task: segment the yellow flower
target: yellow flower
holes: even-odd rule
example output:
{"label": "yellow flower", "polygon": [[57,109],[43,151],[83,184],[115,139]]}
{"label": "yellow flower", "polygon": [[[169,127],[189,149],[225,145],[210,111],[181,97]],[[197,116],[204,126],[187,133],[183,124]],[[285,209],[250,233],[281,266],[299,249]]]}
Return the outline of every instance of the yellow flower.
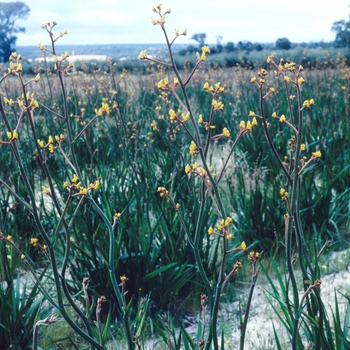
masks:
{"label": "yellow flower", "polygon": [[256,77],[252,77],[254,78],[251,78],[251,83],[255,83],[256,81]]}
{"label": "yellow flower", "polygon": [[283,123],[287,120],[286,119],[285,115],[281,115],[280,119],[278,120],[282,123]]}
{"label": "yellow flower", "polygon": [[211,226],[208,230],[208,234],[211,235],[215,232],[214,231],[212,227]]}
{"label": "yellow flower", "polygon": [[252,126],[253,127],[258,125],[256,117],[254,117],[251,124]]}
{"label": "yellow flower", "polygon": [[124,275],[120,277],[121,282],[124,283],[129,279]]}
{"label": "yellow flower", "polygon": [[203,90],[208,90],[209,88],[209,83],[207,82],[205,83],[203,88],[205,89]]}
{"label": "yellow flower", "polygon": [[299,77],[298,80],[298,84],[301,85],[306,81],[302,78],[304,77]]}
{"label": "yellow flower", "polygon": [[21,260],[24,260],[26,258],[24,254],[21,255]]}
{"label": "yellow flower", "polygon": [[316,151],[318,152],[313,152],[312,155],[313,158],[318,158],[322,156],[320,151]]}
{"label": "yellow flower", "polygon": [[246,248],[246,243],[243,241],[240,246],[241,250],[245,250]]}
{"label": "yellow flower", "polygon": [[225,138],[226,136],[227,138],[230,137],[230,133],[228,129],[225,127],[224,129],[223,127],[223,132],[222,132]]}
{"label": "yellow flower", "polygon": [[31,238],[30,243],[32,245],[35,247],[36,247],[38,243],[38,239],[36,238]]}
{"label": "yellow flower", "polygon": [[101,111],[107,114],[111,113],[110,112],[110,109],[107,103],[102,103]]}
{"label": "yellow flower", "polygon": [[245,121],[241,120],[243,121],[241,121],[239,127],[240,125],[240,129],[245,129]]}
{"label": "yellow flower", "polygon": [[252,111],[250,111],[249,114],[250,117],[254,117],[255,115],[256,114]]}
{"label": "yellow flower", "polygon": [[13,236],[9,235],[6,237],[8,241],[12,241],[12,237]]}
{"label": "yellow flower", "polygon": [[246,129],[247,131],[251,131],[252,129],[252,125],[249,120],[248,122],[247,120]]}
{"label": "yellow flower", "polygon": [[185,167],[185,170],[186,174],[190,173],[191,172],[191,168],[189,164],[188,163]]}
{"label": "yellow flower", "polygon": [[306,145],[305,144],[301,144],[301,151],[305,151],[306,147]]}
{"label": "yellow flower", "polygon": [[169,110],[170,120],[175,120],[176,118],[176,114],[174,110],[172,109]]}
{"label": "yellow flower", "polygon": [[198,120],[198,124],[202,124],[203,122],[202,114],[200,114]]}
{"label": "yellow flower", "polygon": [[267,62],[267,63],[271,63],[273,61],[274,57],[273,55],[269,56],[268,55]]}
{"label": "yellow flower", "polygon": [[148,51],[144,50],[140,52],[139,57],[141,59],[146,59],[147,57],[147,52]]}
{"label": "yellow flower", "polygon": [[189,118],[190,114],[190,112],[187,112],[187,114],[186,115],[182,114],[182,118],[185,123]]}
{"label": "yellow flower", "polygon": [[277,116],[276,112],[273,112],[272,116],[273,118],[277,118]]}
{"label": "yellow flower", "polygon": [[291,82],[291,78],[287,76],[284,76],[284,80],[288,83],[290,83]]}
{"label": "yellow flower", "polygon": [[76,183],[80,180],[79,179],[76,174],[74,174],[73,179],[71,181],[72,183]]}
{"label": "yellow flower", "polygon": [[191,140],[190,148],[189,146],[190,152],[191,155],[198,154],[198,150],[196,145],[193,140],[192,142]]}

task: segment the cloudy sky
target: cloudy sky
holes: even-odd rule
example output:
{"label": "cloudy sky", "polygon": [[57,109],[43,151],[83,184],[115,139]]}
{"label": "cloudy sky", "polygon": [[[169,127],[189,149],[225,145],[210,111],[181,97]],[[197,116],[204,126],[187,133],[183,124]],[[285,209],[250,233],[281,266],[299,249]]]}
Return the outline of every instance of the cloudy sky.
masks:
{"label": "cloudy sky", "polygon": [[[277,38],[286,37],[292,42],[327,41],[333,41],[335,36],[331,30],[332,22],[343,19],[348,20],[350,11],[350,0],[296,0],[292,1],[276,0],[170,0],[162,2],[164,9],[171,8],[172,13],[166,17],[166,25],[171,37],[175,27],[181,31],[186,28],[188,32],[187,38],[182,38],[178,42],[186,44],[192,42],[189,38],[196,33],[207,33],[207,43],[216,43],[216,36],[223,36],[222,43],[229,41],[237,42],[241,40],[248,40],[252,42],[275,42]],[[160,27],[152,25],[151,20],[156,14],[151,11],[151,7],[160,3],[147,0],[39,0],[20,0],[30,7],[30,15],[26,20],[17,22],[26,28],[26,32],[18,34],[17,45],[36,45],[40,42],[48,44],[48,36],[41,27],[42,23],[56,21],[58,32],[66,29],[69,33],[61,40],[60,44],[87,44],[136,43],[163,43],[164,41]],[[11,2],[7,0],[0,0],[0,2]]]}

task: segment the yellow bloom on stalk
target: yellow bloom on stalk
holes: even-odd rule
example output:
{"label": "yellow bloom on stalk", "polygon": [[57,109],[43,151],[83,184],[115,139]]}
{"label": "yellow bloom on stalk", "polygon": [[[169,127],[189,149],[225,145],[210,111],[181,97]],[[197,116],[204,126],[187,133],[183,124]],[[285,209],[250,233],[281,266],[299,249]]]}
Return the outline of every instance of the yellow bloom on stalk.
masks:
{"label": "yellow bloom on stalk", "polygon": [[206,82],[203,87],[205,89],[203,90],[208,90],[209,88],[209,84],[210,83]]}
{"label": "yellow bloom on stalk", "polygon": [[8,139],[10,139],[11,141],[12,137],[12,133],[8,131],[6,134],[7,134]]}
{"label": "yellow bloom on stalk", "polygon": [[186,115],[182,114],[182,118],[185,123],[189,118],[190,114],[190,112],[187,112],[187,114]]}
{"label": "yellow bloom on stalk", "polygon": [[174,86],[177,86],[179,83],[178,77],[177,79],[175,76],[174,81]]}
{"label": "yellow bloom on stalk", "polygon": [[111,113],[110,112],[110,109],[107,103],[102,103],[101,111],[107,114]]}
{"label": "yellow bloom on stalk", "polygon": [[252,77],[254,78],[251,78],[251,83],[255,83],[256,81],[256,77]]}
{"label": "yellow bloom on stalk", "polygon": [[222,132],[224,136],[225,137],[229,138],[230,137],[230,133],[228,129],[225,127],[224,127]]}
{"label": "yellow bloom on stalk", "polygon": [[198,120],[198,124],[203,124],[203,121],[202,114],[200,114]]}
{"label": "yellow bloom on stalk", "polygon": [[250,117],[254,117],[255,116],[255,112],[254,111],[250,111],[249,114]]}
{"label": "yellow bloom on stalk", "polygon": [[9,235],[5,238],[9,241],[12,241],[12,237],[13,236]]}
{"label": "yellow bloom on stalk", "polygon": [[319,151],[315,152],[313,152],[312,155],[313,158],[318,158],[322,156],[321,152]]}
{"label": "yellow bloom on stalk", "polygon": [[211,227],[209,227],[208,232],[209,235],[212,235],[214,232],[213,228]]}
{"label": "yellow bloom on stalk", "polygon": [[25,260],[26,257],[23,253],[21,256],[21,260]]}
{"label": "yellow bloom on stalk", "polygon": [[175,120],[176,118],[176,114],[174,110],[172,109],[169,110],[170,120]]}
{"label": "yellow bloom on stalk", "polygon": [[97,180],[96,180],[93,185],[93,188],[96,190],[98,190],[100,186],[100,182]]}
{"label": "yellow bloom on stalk", "polygon": [[202,53],[209,54],[210,52],[210,50],[208,46],[203,46],[202,49]]}
{"label": "yellow bloom on stalk", "polygon": [[273,112],[272,116],[273,118],[277,118],[277,116],[276,112]]}
{"label": "yellow bloom on stalk", "polygon": [[231,222],[232,224],[232,220],[233,221],[231,217],[227,217],[224,223],[225,226],[228,226]]}
{"label": "yellow bloom on stalk", "polygon": [[120,277],[121,282],[124,283],[129,279],[124,275]]}
{"label": "yellow bloom on stalk", "polygon": [[38,239],[36,238],[31,238],[30,240],[30,244],[34,246],[35,247],[36,247],[38,243]]}
{"label": "yellow bloom on stalk", "polygon": [[86,188],[82,188],[80,192],[82,195],[87,195],[88,191]]}
{"label": "yellow bloom on stalk", "polygon": [[242,250],[246,250],[246,243],[243,241],[240,246],[241,251]]}
{"label": "yellow bloom on stalk", "polygon": [[284,76],[284,80],[288,83],[290,83],[291,82],[291,78],[287,76]]}
{"label": "yellow bloom on stalk", "polygon": [[77,183],[79,180],[78,176],[75,174],[74,173],[73,179],[70,181],[73,183]]}
{"label": "yellow bloom on stalk", "polygon": [[139,57],[141,59],[146,59],[147,57],[147,52],[148,51],[144,50],[140,52]]}
{"label": "yellow bloom on stalk", "polygon": [[239,125],[240,127],[240,129],[245,129],[245,121],[242,120]]}
{"label": "yellow bloom on stalk", "polygon": [[281,115],[280,119],[278,120],[282,123],[283,123],[287,120],[286,119],[285,115]]}
{"label": "yellow bloom on stalk", "polygon": [[301,151],[305,151],[306,147],[306,145],[305,144],[301,144],[301,149],[300,147]]}
{"label": "yellow bloom on stalk", "polygon": [[165,187],[158,187],[157,191],[161,197],[168,196],[169,194],[169,193],[166,189]]}
{"label": "yellow bloom on stalk", "polygon": [[304,77],[299,77],[298,80],[298,84],[301,85],[306,81],[302,78]]}
{"label": "yellow bloom on stalk", "polygon": [[246,130],[250,132],[252,129],[252,125],[249,120],[248,122],[247,120],[246,129]]}
{"label": "yellow bloom on stalk", "polygon": [[187,174],[191,172],[191,168],[189,164],[188,163],[185,167],[185,173]]}
{"label": "yellow bloom on stalk", "polygon": [[190,148],[189,146],[190,154],[193,155],[194,155],[198,153],[198,150],[196,145],[194,141],[191,141]]}
{"label": "yellow bloom on stalk", "polygon": [[285,189],[281,188],[280,190],[280,194],[283,198],[284,195],[284,197],[288,197],[288,193]]}
{"label": "yellow bloom on stalk", "polygon": [[258,125],[256,117],[254,117],[251,124],[252,126],[253,127]]}

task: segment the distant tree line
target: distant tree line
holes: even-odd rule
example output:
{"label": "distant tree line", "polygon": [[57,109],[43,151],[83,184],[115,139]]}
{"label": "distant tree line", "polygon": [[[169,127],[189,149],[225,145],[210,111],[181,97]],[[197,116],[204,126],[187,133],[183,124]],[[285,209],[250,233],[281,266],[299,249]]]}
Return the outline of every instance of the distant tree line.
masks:
{"label": "distant tree line", "polygon": [[[278,38],[275,43],[253,43],[249,41],[239,41],[235,45],[231,40],[224,45],[222,43],[222,36],[216,36],[217,41],[216,45],[210,45],[211,53],[228,53],[236,51],[243,51],[248,52],[257,51],[261,51],[265,49],[271,49],[288,50],[296,47],[315,48],[344,47],[350,47],[350,15],[349,17],[349,21],[341,20],[333,23],[331,30],[336,34],[334,42],[326,42],[322,41],[316,42],[311,42],[293,43],[287,38]],[[191,39],[197,42],[197,45],[190,45],[186,48],[179,50],[178,54],[183,56],[197,51],[205,44],[206,36],[205,32],[192,35]]]}

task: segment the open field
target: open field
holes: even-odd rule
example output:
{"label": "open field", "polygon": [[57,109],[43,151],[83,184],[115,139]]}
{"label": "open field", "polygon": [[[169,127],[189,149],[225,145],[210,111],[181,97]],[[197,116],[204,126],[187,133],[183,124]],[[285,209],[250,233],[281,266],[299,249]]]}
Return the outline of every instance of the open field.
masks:
{"label": "open field", "polygon": [[[328,64],[325,56],[318,67],[303,67],[278,57],[261,60],[262,69],[245,67],[222,68],[208,63],[210,55],[206,47],[193,63],[181,65],[181,70],[157,57],[140,54],[144,74],[117,69],[120,63],[112,59],[99,63],[84,62],[72,64],[65,55],[54,58],[55,67],[39,61],[35,74],[24,74],[18,54],[11,56],[10,70],[4,67],[0,85],[0,237],[1,241],[0,288],[0,348],[96,348],[143,349],[152,337],[165,348],[184,349],[249,349],[253,339],[258,339],[258,318],[267,323],[258,307],[262,304],[277,328],[269,328],[271,340],[257,349],[347,349],[349,342],[349,289],[340,284],[335,287],[329,276],[338,275],[348,279],[350,211],[350,121],[349,117],[350,73],[347,60],[341,55]],[[219,306],[224,305],[234,316],[235,325],[219,326],[225,314]],[[27,286],[20,282],[19,270],[33,276],[35,282]],[[186,330],[187,315],[196,315],[195,332]],[[271,303],[266,303],[259,281]],[[249,311],[254,321],[249,327]]]}

